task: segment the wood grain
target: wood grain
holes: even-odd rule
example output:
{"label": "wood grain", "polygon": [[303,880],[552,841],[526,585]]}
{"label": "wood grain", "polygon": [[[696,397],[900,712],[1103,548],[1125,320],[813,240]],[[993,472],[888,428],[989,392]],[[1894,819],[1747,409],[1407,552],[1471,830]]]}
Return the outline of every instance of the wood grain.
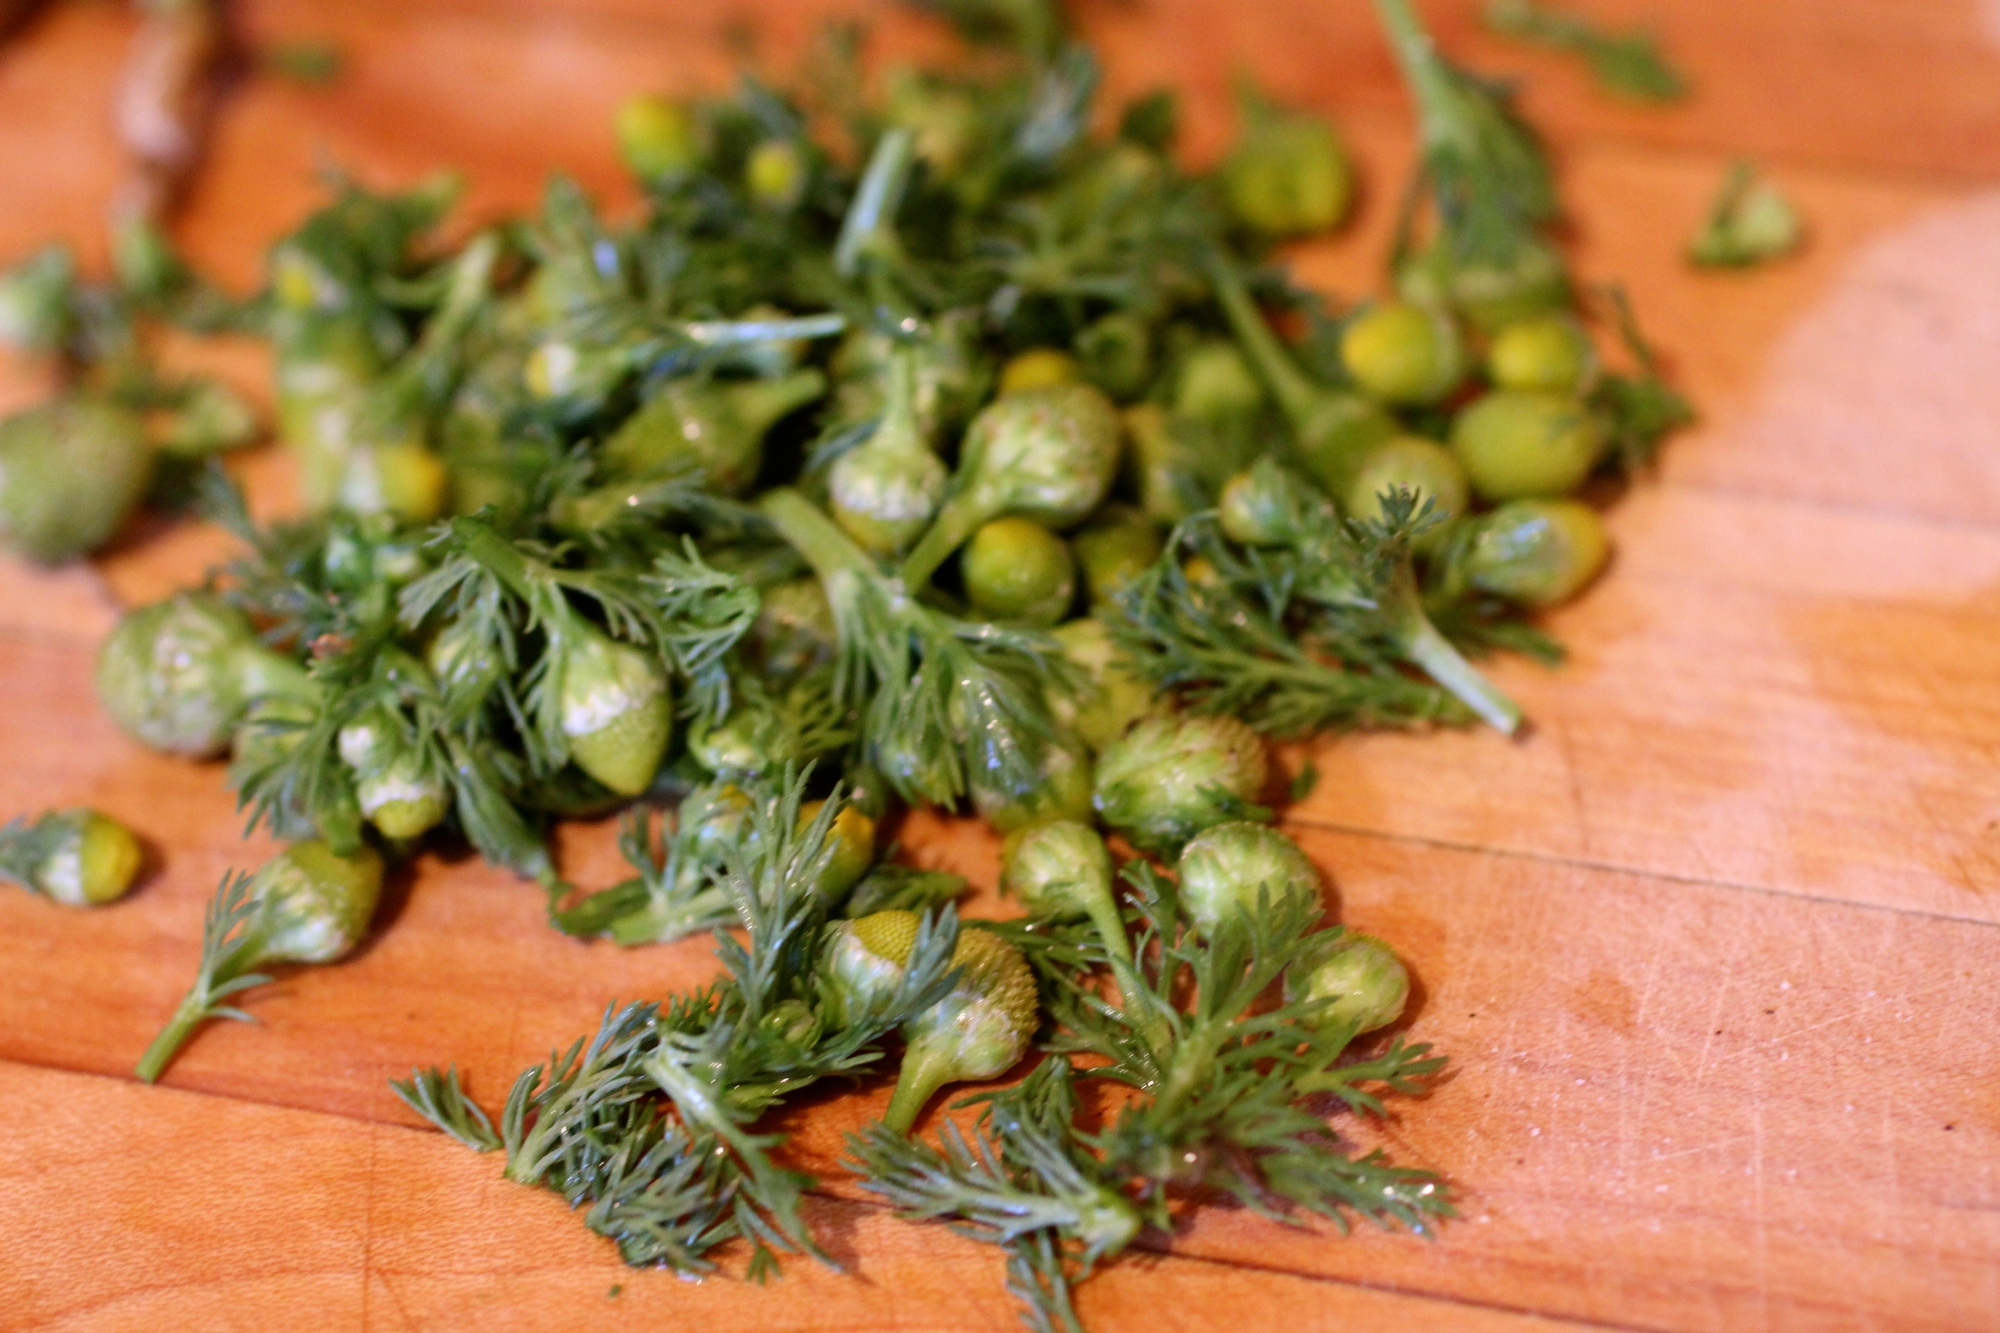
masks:
{"label": "wood grain", "polygon": [[[821,1333],[863,1329],[996,1333],[1018,1327],[1004,1300],[996,1251],[936,1228],[899,1224],[881,1209],[838,1200],[811,1200],[808,1215],[844,1272],[797,1260],[767,1287],[747,1283],[733,1270],[693,1285],[662,1273],[622,1271],[555,1196],[506,1184],[493,1164],[436,1135],[0,1063],[0,1096],[49,1108],[29,1130],[0,1144],[0,1260],[8,1274],[8,1329],[354,1330],[759,1328]],[[1247,1333],[1346,1326],[1523,1333],[1551,1324],[1528,1315],[1294,1275],[1256,1274],[1257,1301],[1236,1311],[1231,1324]],[[1141,1256],[1107,1271],[1080,1293],[1079,1312],[1101,1333],[1138,1329],[1198,1333],[1243,1284],[1239,1269],[1198,1260]],[[81,1263],[71,1219],[80,1194],[104,1228]]]}
{"label": "wood grain", "polygon": [[[1333,910],[1405,951],[1421,984],[1407,1031],[1453,1055],[1455,1076],[1382,1129],[1336,1121],[1452,1178],[1466,1215],[1433,1242],[1367,1231],[1346,1240],[1214,1210],[1086,1289],[1095,1327],[1526,1327],[1544,1319],[1659,1330],[1989,1328],[2000,1296],[2000,1048],[1989,990],[2000,868],[2000,530],[1999,247],[2000,59],[1976,4],[1599,0],[1592,13],[1658,17],[1700,91],[1683,109],[1647,114],[1604,101],[1563,63],[1479,37],[1463,0],[1434,6],[1447,46],[1535,74],[1527,97],[1558,148],[1583,270],[1624,282],[1706,418],[1611,514],[1620,553],[1605,581],[1551,624],[1575,651],[1563,670],[1496,665],[1537,724],[1520,744],[1479,733],[1349,738],[1314,749],[1320,784],[1286,816],[1331,878]],[[550,1198],[499,1182],[494,1166],[410,1125],[385,1083],[415,1063],[457,1060],[490,1104],[520,1067],[590,1027],[603,1004],[689,986],[714,970],[705,941],[629,953],[560,939],[541,925],[539,891],[471,863],[425,858],[396,883],[376,941],[346,966],[293,973],[247,1001],[261,1023],[211,1028],[154,1091],[118,1082],[189,978],[204,900],[225,868],[257,863],[216,769],[150,756],[119,737],[88,702],[91,653],[118,608],[189,581],[228,548],[212,530],[142,526],[95,565],[51,572],[0,561],[0,812],[87,800],[129,820],[154,842],[157,872],[129,904],[86,917],[10,892],[0,908],[0,1085],[21,1111],[0,1151],[0,1324],[9,1327],[604,1327],[998,1328],[1012,1325],[991,1252],[867,1207],[837,1169],[841,1134],[880,1110],[880,1091],[827,1094],[786,1114],[800,1162],[829,1176],[816,1210],[859,1278],[798,1266],[772,1291],[627,1273]],[[323,91],[252,79],[237,89],[183,230],[199,259],[247,287],[269,240],[315,199],[314,167],[331,158],[380,183],[467,165],[472,213],[529,206],[552,168],[626,204],[605,121],[628,91],[712,85],[725,75],[722,0],[407,0],[256,0],[240,14],[250,36],[334,37],[349,53],[349,76]],[[1402,103],[1362,3],[1087,5],[1117,91],[1182,82],[1197,155],[1226,141],[1231,62],[1342,116],[1371,188],[1355,228],[1295,256],[1302,275],[1349,295],[1374,287],[1391,192],[1410,152]],[[95,257],[98,212],[115,176],[106,100],[129,22],[110,4],[58,5],[0,56],[0,258],[60,236]],[[1678,250],[1733,150],[1767,155],[1811,221],[1808,253],[1756,275],[1690,274]],[[970,873],[992,910],[993,840],[972,825],[918,816],[903,831],[917,858]],[[754,6],[781,68],[836,3]],[[587,883],[616,876],[608,825],[569,833],[565,861]],[[242,464],[260,510],[287,502],[289,466],[272,454]],[[33,368],[0,362],[0,404],[37,391]],[[920,24],[887,18],[893,50],[936,41]],[[255,384],[261,361],[241,347],[220,354],[233,377]]]}

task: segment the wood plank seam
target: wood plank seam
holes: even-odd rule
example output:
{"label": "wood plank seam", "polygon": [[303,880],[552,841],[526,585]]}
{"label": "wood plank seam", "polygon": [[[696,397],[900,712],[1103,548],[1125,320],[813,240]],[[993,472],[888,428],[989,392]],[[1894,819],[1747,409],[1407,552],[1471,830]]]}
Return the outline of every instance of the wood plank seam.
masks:
{"label": "wood plank seam", "polygon": [[1900,918],[1935,921],[2000,930],[1999,922],[1945,912],[1897,907],[1855,899],[1823,896],[1771,885],[1760,885],[1665,872],[1615,863],[1519,849],[1493,847],[1416,834],[1402,833],[1309,818],[1279,820],[1279,827],[1298,827],[1363,839],[1471,855],[1479,855],[1624,876],[1682,886],[1769,896],[1818,905],[1876,912]]}
{"label": "wood plank seam", "polygon": [[[1559,1327],[1612,1330],[1616,1333],[1675,1333],[1670,1327],[1576,1319],[1509,1303],[1471,1299],[1411,1286],[1354,1280],[1271,1265],[1176,1251],[1171,1245],[1141,1239],[1133,1249],[1184,1264],[1199,1265],[1221,1270],[1277,1274],[1325,1286],[1375,1291],[1454,1306],[1531,1317]],[[163,1091],[192,1097],[324,1117],[383,1131],[442,1136],[440,1130],[385,1121],[363,1120],[333,1112],[283,1106],[230,1095],[172,1087]],[[891,1206],[864,1194],[814,1187],[808,1194],[881,1214],[891,1213]],[[364,1217],[361,1271],[379,1275],[372,1263],[373,1228]],[[110,1082],[127,1081],[82,1071],[56,1070],[71,1076]],[[178,1284],[169,1282],[120,1292],[118,1299],[126,1299],[135,1290],[174,1290]],[[0,1063],[21,1068],[54,1068],[31,1061],[9,1059]],[[621,1266],[614,1271],[672,1276],[661,1269],[626,1269]],[[608,1262],[614,1255],[608,1240],[603,1247]],[[367,1292],[364,1283],[363,1312],[365,1326]],[[371,1148],[370,1166],[380,1155]],[[744,1281],[739,1278],[720,1277],[718,1281]],[[525,1196],[535,1187],[519,1186]],[[1330,1243],[1341,1243],[1341,1237],[1328,1237]],[[372,1202],[373,1178],[370,1174],[370,1198]],[[911,1221],[912,1226],[930,1225]]]}

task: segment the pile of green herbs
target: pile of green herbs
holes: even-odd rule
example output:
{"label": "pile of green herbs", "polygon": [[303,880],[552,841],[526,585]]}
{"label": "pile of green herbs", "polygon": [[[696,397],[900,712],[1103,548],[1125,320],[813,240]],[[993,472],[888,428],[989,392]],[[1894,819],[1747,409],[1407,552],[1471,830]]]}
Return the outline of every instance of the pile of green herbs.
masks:
{"label": "pile of green herbs", "polygon": [[[1002,1070],[1039,1039],[1040,1062],[932,1146],[903,1132],[937,1082],[988,1076],[947,1060],[850,1148],[863,1184],[905,1211],[998,1243],[1032,1326],[1074,1328],[1071,1284],[1187,1200],[1219,1191],[1272,1216],[1364,1217],[1423,1230],[1451,1208],[1440,1181],[1351,1149],[1327,1118],[1421,1086],[1442,1062],[1403,1040],[1355,1046],[1401,1011],[1407,977],[1385,945],[1322,923],[1317,880],[1268,820],[1264,737],[1483,721],[1512,734],[1522,714],[1474,663],[1494,650],[1560,657],[1535,617],[1588,585],[1609,550],[1598,510],[1688,416],[1618,292],[1577,286],[1556,244],[1559,208],[1549,161],[1504,88],[1448,63],[1401,0],[1377,1],[1418,110],[1420,147],[1381,297],[1342,308],[1286,279],[1275,247],[1345,220],[1354,170],[1330,125],[1244,89],[1242,138],[1213,172],[1180,165],[1171,92],[1104,109],[1097,61],[1050,4],[932,0],[978,58],[869,78],[856,32],[832,34],[791,90],[748,76],[721,98],[632,100],[616,128],[645,205],[621,220],[557,177],[537,213],[454,233],[452,179],[385,194],[337,179],[332,201],[272,247],[266,288],[233,303],[182,265],[156,232],[131,229],[107,284],[50,250],[0,279],[0,332],[61,362],[59,397],[0,424],[0,536],[43,560],[107,540],[144,495],[228,526],[245,551],[200,587],[127,615],[99,657],[99,697],[129,734],[173,754],[222,756],[248,819],[293,845],[211,903],[196,983],[140,1069],[149,1078],[271,964],[333,962],[366,935],[387,863],[454,842],[541,884],[558,930],[638,946],[715,930],[725,975],[698,993],[614,1009],[594,1036],[521,1075],[496,1123],[439,1070],[397,1086],[407,1103],[522,1181],[559,1191],[631,1262],[704,1273],[720,1243],[746,1240],[760,1275],[785,1251],[825,1258],[800,1207],[807,1185],[759,1117],[818,1080],[866,1078],[902,1041],[906,1079],[943,1006],[988,1006]],[[160,374],[147,350],[167,326],[257,332],[276,355],[276,432],[296,458],[305,517],[260,526],[211,453],[252,433],[226,389]],[[972,810],[1010,839],[1007,870],[1031,917],[960,927],[961,879],[900,865],[876,833],[911,806]],[[565,881],[548,848],[554,822],[625,808],[630,879],[589,893]],[[1097,823],[1144,851],[1113,872]],[[1031,1014],[995,1000],[1032,974]]]}

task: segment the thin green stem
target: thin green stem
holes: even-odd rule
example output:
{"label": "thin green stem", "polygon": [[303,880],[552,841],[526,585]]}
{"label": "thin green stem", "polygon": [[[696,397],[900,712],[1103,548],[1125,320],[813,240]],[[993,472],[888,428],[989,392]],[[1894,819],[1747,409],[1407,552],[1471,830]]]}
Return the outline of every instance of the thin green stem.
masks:
{"label": "thin green stem", "polygon": [[1250,298],[1240,279],[1224,261],[1212,256],[1208,266],[1216,294],[1233,332],[1295,428],[1303,430],[1312,416],[1314,403],[1321,393],[1287,353]]}
{"label": "thin green stem", "polygon": [[992,515],[969,491],[960,491],[945,501],[930,527],[903,562],[900,572],[906,587],[915,590],[925,587],[938,567]]}
{"label": "thin green stem", "polygon": [[1398,573],[1391,595],[1400,606],[1399,645],[1405,654],[1437,683],[1501,733],[1511,736],[1518,732],[1522,719],[1521,709],[1468,662],[1425,616],[1411,575],[1406,568]]}
{"label": "thin green stem", "polygon": [[168,1024],[163,1027],[141,1057],[135,1071],[139,1079],[147,1084],[155,1083],[178,1051],[192,1036],[196,1029],[211,1016],[205,994],[192,989],[180,1002]]}
{"label": "thin green stem", "polygon": [[883,1116],[883,1123],[897,1134],[908,1136],[917,1118],[939,1089],[953,1077],[954,1066],[947,1056],[920,1040],[908,1045],[890,1103]]}
{"label": "thin green stem", "polygon": [[841,574],[877,573],[876,566],[835,522],[796,489],[786,487],[767,492],[757,501],[758,507],[782,538],[804,558],[824,583]]}

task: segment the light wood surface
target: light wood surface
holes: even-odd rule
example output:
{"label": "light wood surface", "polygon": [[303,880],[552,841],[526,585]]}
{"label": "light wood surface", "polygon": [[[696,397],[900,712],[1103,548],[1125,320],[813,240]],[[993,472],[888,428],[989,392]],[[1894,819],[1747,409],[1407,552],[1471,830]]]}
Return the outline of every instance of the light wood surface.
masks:
{"label": "light wood surface", "polygon": [[[1522,1328],[1549,1322],[1651,1330],[1984,1329],[2000,1318],[2000,1034],[1992,981],[2000,918],[2000,191],[2000,20],[1991,4],[1873,0],[1590,0],[1594,14],[1655,18],[1697,85],[1687,106],[1653,113],[1605,102],[1571,64],[1479,35],[1469,2],[1433,5],[1446,45],[1531,78],[1527,99],[1558,151],[1584,271],[1624,281],[1705,418],[1612,513],[1619,556],[1605,580],[1551,625],[1574,649],[1565,668],[1497,667],[1536,723],[1519,744],[1480,733],[1349,738],[1314,750],[1320,784],[1287,818],[1332,881],[1341,918],[1393,940],[1421,982],[1409,1033],[1450,1053],[1455,1075],[1382,1131],[1394,1151],[1451,1177],[1466,1214],[1437,1238],[1285,1228],[1217,1209],[1084,1289],[1093,1328]],[[13,1110],[0,1145],[0,1328],[1007,1329],[1014,1321],[991,1250],[886,1217],[838,1173],[840,1135],[880,1108],[879,1095],[826,1096],[785,1115],[802,1163],[829,1176],[815,1209],[847,1274],[794,1264],[772,1288],[627,1271],[550,1196],[500,1182],[495,1166],[418,1127],[385,1086],[413,1064],[456,1060],[489,1105],[521,1067],[591,1026],[603,1004],[695,984],[714,969],[704,942],[625,953],[548,932],[536,889],[474,864],[424,860],[396,884],[377,939],[350,964],[295,973],[247,1002],[262,1022],[209,1029],[154,1090],[125,1079],[192,971],[202,903],[224,868],[257,864],[217,769],[152,757],[119,737],[89,701],[89,660],[117,608],[191,579],[226,547],[212,531],[148,529],[90,566],[48,573],[0,561],[0,813],[87,801],[131,821],[159,850],[159,870],[128,904],[86,916],[0,894],[0,1096]],[[329,158],[386,184],[447,164],[470,170],[475,212],[529,205],[552,168],[626,202],[605,124],[619,97],[722,79],[724,21],[756,12],[774,65],[793,59],[819,18],[854,6],[637,0],[258,0],[240,8],[251,37],[334,37],[347,49],[348,76],[321,91],[250,79],[234,91],[183,231],[199,259],[239,285],[255,281],[265,243],[314,200],[313,165]],[[1165,81],[1186,87],[1192,152],[1227,142],[1227,74],[1239,64],[1340,117],[1369,181],[1356,227],[1298,256],[1300,272],[1341,292],[1370,288],[1410,139],[1387,59],[1360,0],[1089,3],[1117,94]],[[114,171],[108,102],[130,20],[106,0],[74,0],[0,51],[0,259],[62,235],[91,255]],[[1754,275],[1690,273],[1678,252],[1735,152],[1752,152],[1796,196],[1813,229],[1806,254]],[[905,832],[919,859],[961,869],[990,892],[995,847],[977,828],[920,817]],[[567,864],[591,883],[617,873],[607,826],[565,837]],[[286,463],[260,456],[245,467],[260,505],[283,503]],[[892,48],[918,49],[936,36],[875,6]],[[32,370],[0,362],[0,403],[36,392]],[[254,385],[256,352],[210,354]]]}

